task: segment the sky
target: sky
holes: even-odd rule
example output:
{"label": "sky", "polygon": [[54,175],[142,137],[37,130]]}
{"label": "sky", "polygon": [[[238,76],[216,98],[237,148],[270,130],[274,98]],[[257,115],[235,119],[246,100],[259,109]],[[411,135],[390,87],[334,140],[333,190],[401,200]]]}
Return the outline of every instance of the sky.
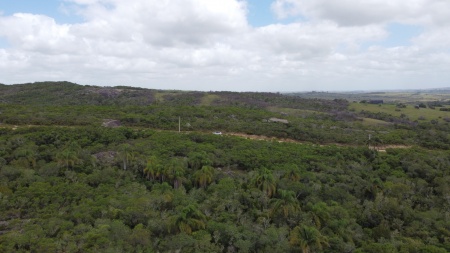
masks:
{"label": "sky", "polygon": [[450,87],[450,0],[342,0],[338,1],[326,0],[40,0],[0,0],[0,83],[11,84],[41,81],[68,81],[86,85],[112,86],[121,85],[160,89],[216,91],[330,91],[420,89]]}

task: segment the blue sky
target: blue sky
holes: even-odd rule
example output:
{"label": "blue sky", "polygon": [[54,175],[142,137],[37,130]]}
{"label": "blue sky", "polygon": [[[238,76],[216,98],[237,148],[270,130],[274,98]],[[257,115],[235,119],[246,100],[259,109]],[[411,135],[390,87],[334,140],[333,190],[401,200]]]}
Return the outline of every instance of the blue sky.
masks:
{"label": "blue sky", "polygon": [[392,24],[387,25],[386,29],[387,27],[388,36],[380,45],[387,47],[407,46],[411,45],[411,39],[420,35],[422,29],[420,26],[395,23],[390,23]]}
{"label": "blue sky", "polygon": [[[11,15],[15,13],[21,12],[45,15],[52,17],[59,23],[73,23],[82,22],[83,18],[75,14],[63,11],[64,7],[69,8],[71,4],[62,0],[46,0],[42,1],[30,0],[0,0],[0,9],[3,15]],[[248,0],[248,11],[249,9],[248,22],[254,26],[263,26],[282,21],[277,19],[271,9],[272,0]]]}
{"label": "blue sky", "polygon": [[0,36],[0,48],[5,48],[9,47],[9,45],[8,41],[4,38],[1,38]]}
{"label": "blue sky", "polygon": [[[61,0],[47,0],[43,1],[29,0],[0,0],[0,9],[2,14],[6,16],[16,13],[30,13],[48,16],[54,18],[57,23],[78,23],[83,22],[83,18],[72,11],[70,9],[71,4]],[[295,22],[295,19],[291,18],[277,18],[271,8],[273,1],[271,0],[247,0],[247,7],[249,12],[247,17],[249,24],[255,27],[260,27],[278,23],[286,24]],[[399,46],[409,44],[409,39],[420,34],[420,27],[395,23],[387,25],[387,29],[389,33],[389,37],[383,41],[382,45],[387,46]],[[6,44],[4,38],[1,43]]]}
{"label": "blue sky", "polygon": [[287,24],[292,23],[302,18],[302,17],[295,17],[278,18],[276,14],[272,11],[271,5],[273,4],[273,0],[247,0],[247,7],[249,12],[247,17],[249,24],[255,27],[260,27],[269,25],[274,24]]}
{"label": "blue sky", "polygon": [[7,16],[16,13],[31,13],[35,14],[44,15],[54,18],[58,23],[71,23],[82,22],[82,17],[79,16],[72,12],[65,12],[63,7],[68,7],[71,5],[69,3],[61,0],[43,0],[39,1],[33,0],[0,0],[0,10],[2,14]]}
{"label": "blue sky", "polygon": [[300,90],[320,90],[387,89],[448,87],[450,78],[450,16],[443,10],[450,9],[450,3],[423,0],[414,4],[400,0],[392,0],[388,6],[381,0],[374,0],[369,3],[353,0],[346,0],[338,3],[324,0],[173,0],[163,4],[155,0],[47,0],[43,1],[29,0],[0,1],[0,83],[14,83],[49,80],[64,80],[93,85],[119,85],[123,84],[153,88],[216,90],[292,91]]}
{"label": "blue sky", "polygon": [[271,0],[249,0],[248,3],[248,8],[249,12],[248,17],[248,21],[251,25],[256,26],[264,26],[269,25],[278,21],[275,16],[271,10],[271,5],[273,1]]}

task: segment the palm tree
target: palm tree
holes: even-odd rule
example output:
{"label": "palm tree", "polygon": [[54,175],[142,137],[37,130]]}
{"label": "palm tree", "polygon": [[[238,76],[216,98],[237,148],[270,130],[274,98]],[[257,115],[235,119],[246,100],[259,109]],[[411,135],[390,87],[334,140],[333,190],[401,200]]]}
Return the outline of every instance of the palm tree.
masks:
{"label": "palm tree", "polygon": [[91,155],[89,158],[89,162],[92,167],[93,168],[97,168],[99,164],[99,160],[98,159],[95,155]]}
{"label": "palm tree", "polygon": [[295,192],[287,190],[278,190],[277,193],[277,198],[272,199],[271,201],[272,207],[271,216],[275,216],[274,215],[281,212],[283,214],[284,218],[288,218],[289,215],[291,215],[296,212],[301,210],[300,205],[296,197],[296,196]]}
{"label": "palm tree", "polygon": [[199,187],[206,188],[207,185],[211,183],[214,175],[214,169],[212,166],[204,165],[201,169],[195,172],[194,175],[196,181]]}
{"label": "palm tree", "polygon": [[205,228],[205,223],[206,217],[195,205],[191,204],[181,210],[181,212],[171,217],[171,226],[168,231],[171,232],[174,227],[177,231],[186,233],[187,234],[191,234],[193,231]]}
{"label": "palm tree", "polygon": [[295,164],[288,164],[290,165],[286,166],[286,171],[284,175],[284,178],[286,178],[290,180],[295,182],[300,180],[300,171],[299,167]]}
{"label": "palm tree", "polygon": [[373,180],[372,178],[372,183],[366,187],[365,192],[366,197],[373,200],[377,197],[378,194],[383,192],[382,188],[383,184],[383,183],[380,178],[374,178]]}
{"label": "palm tree", "polygon": [[324,246],[329,246],[328,242],[326,237],[321,234],[315,227],[311,227],[303,225],[304,226],[296,226],[291,232],[289,237],[289,241],[292,246],[297,246],[301,248],[302,253],[311,253],[317,251],[321,252]]}
{"label": "palm tree", "polygon": [[146,176],[147,180],[152,180],[152,181],[156,180],[160,177],[161,169],[161,165],[159,159],[155,156],[151,156],[148,160],[146,166],[143,170],[144,175]]}
{"label": "palm tree", "polygon": [[82,160],[78,158],[78,151],[70,147],[67,147],[57,154],[56,155],[56,159],[58,162],[58,164],[66,167],[66,169],[69,169],[71,167],[76,166],[74,165],[82,162]]}
{"label": "palm tree", "polygon": [[119,156],[122,161],[123,165],[123,169],[126,170],[129,163],[133,160],[134,156],[134,154],[130,145],[128,144],[123,144],[119,149]]}
{"label": "palm tree", "polygon": [[168,166],[165,170],[167,176],[172,182],[175,189],[179,188],[181,186],[184,179],[185,170],[185,166],[184,162],[178,159],[174,158],[172,158]]}
{"label": "palm tree", "polygon": [[265,192],[268,197],[271,197],[276,191],[276,183],[272,173],[272,171],[268,170],[269,169],[263,167],[263,168],[259,169],[256,175],[253,179],[253,184],[258,188],[264,192]]}
{"label": "palm tree", "polygon": [[322,202],[318,202],[311,207],[311,211],[309,212],[312,220],[318,229],[321,229],[322,225],[324,225],[331,217],[330,213],[329,212],[329,208],[326,203]]}

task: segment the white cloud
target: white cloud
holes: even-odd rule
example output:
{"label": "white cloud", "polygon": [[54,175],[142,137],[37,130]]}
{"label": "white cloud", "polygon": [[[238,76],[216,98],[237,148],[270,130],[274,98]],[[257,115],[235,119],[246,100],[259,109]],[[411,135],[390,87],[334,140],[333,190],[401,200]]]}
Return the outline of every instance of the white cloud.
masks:
{"label": "white cloud", "polygon": [[[449,74],[450,19],[444,10],[450,3],[443,0],[412,0],[407,2],[398,0],[369,0],[364,2],[353,0],[334,1],[316,0],[278,0],[271,6],[280,18],[302,16],[306,21],[287,24],[274,24],[263,27],[251,27],[247,21],[246,2],[234,0],[66,0],[65,10],[75,10],[84,17],[84,21],[76,24],[59,24],[51,17],[32,14],[19,13],[9,16],[0,16],[0,36],[6,38],[11,46],[0,50],[0,82],[13,83],[46,80],[67,80],[87,84],[110,85],[135,85],[159,88],[216,90],[271,90],[352,89],[368,83],[367,88],[391,88],[397,85],[417,85],[421,83],[433,86],[447,85]],[[390,36],[385,25],[392,22],[423,26],[423,33],[412,39],[412,45],[389,48],[374,45]]]}
{"label": "white cloud", "polygon": [[70,25],[57,25],[53,19],[46,16],[22,13],[18,13],[8,17],[0,17],[0,36],[4,36],[15,46],[27,50],[33,51],[35,50],[50,53],[55,48],[62,48],[73,40],[73,36],[69,34]]}
{"label": "white cloud", "polygon": [[325,0],[275,0],[272,5],[272,9],[279,18],[283,18],[300,15],[311,20],[329,20],[345,26],[357,26],[373,24],[382,24],[395,21],[416,24],[439,25],[445,24],[448,25],[450,21],[450,15],[447,14],[450,7],[450,1],[442,0],[411,0],[407,1],[401,0],[364,0],[366,1],[350,0],[333,1]]}
{"label": "white cloud", "polygon": [[348,27],[339,27],[335,24],[330,22],[323,22],[319,23],[298,23],[286,25],[271,25],[257,29],[253,41],[259,41],[271,51],[270,53],[283,54],[298,54],[306,59],[310,57],[316,58],[326,55],[338,49],[339,47],[352,45],[365,41],[374,41],[382,39],[387,35],[384,29],[380,26]]}
{"label": "white cloud", "polygon": [[232,0],[221,1],[217,0],[173,0],[169,1],[115,0],[105,0],[100,3],[89,4],[83,11],[88,21],[85,25],[96,28],[94,32],[100,37],[118,40],[127,40],[134,36],[139,35],[147,42],[155,46],[167,47],[198,46],[213,42],[219,36],[245,32],[247,28],[246,13],[245,6],[240,2]]}
{"label": "white cloud", "polygon": [[431,29],[425,31],[415,38],[413,39],[413,43],[418,46],[424,50],[429,51],[441,51],[445,52],[450,53],[450,26],[445,27],[438,27]]}

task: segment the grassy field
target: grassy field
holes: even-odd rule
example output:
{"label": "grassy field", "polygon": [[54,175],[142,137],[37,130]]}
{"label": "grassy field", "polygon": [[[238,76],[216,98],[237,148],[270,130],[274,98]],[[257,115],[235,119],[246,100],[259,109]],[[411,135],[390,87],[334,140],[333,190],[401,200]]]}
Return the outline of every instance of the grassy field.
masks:
{"label": "grassy field", "polygon": [[426,108],[415,109],[413,105],[407,105],[406,108],[398,108],[393,104],[385,104],[379,105],[359,103],[350,103],[349,109],[354,111],[359,112],[363,110],[373,112],[380,112],[389,114],[400,118],[402,114],[406,115],[410,120],[437,120],[446,118],[450,118],[450,112],[446,111],[440,111],[439,108],[434,109]]}
{"label": "grassy field", "polygon": [[213,104],[212,103],[216,100],[220,98],[220,96],[212,94],[206,94],[202,97],[201,104],[201,105],[205,106],[209,106]]}
{"label": "grassy field", "polygon": [[422,102],[435,101],[450,100],[450,94],[447,92],[440,93],[424,92],[383,92],[381,93],[368,93],[365,95],[367,100],[376,99],[382,99],[386,101],[396,102],[413,103]]}
{"label": "grassy field", "polygon": [[387,126],[391,124],[391,123],[381,120],[374,119],[368,118],[363,118],[362,124],[366,126]]}
{"label": "grassy field", "polygon": [[160,92],[156,92],[154,95],[156,101],[161,102],[165,101],[164,100],[164,96],[165,94]]}
{"label": "grassy field", "polygon": [[313,114],[326,114],[323,112],[315,111],[311,110],[301,109],[288,108],[274,107],[269,107],[268,110],[272,112],[283,113],[284,113],[290,116],[297,116],[295,117],[307,116]]}
{"label": "grassy field", "polygon": [[395,103],[399,102],[406,103],[429,102],[430,101],[446,101],[450,100],[450,89],[446,89],[444,90],[432,90],[410,91],[382,92],[358,92],[348,93],[344,92],[340,93],[324,92],[319,92],[297,93],[295,95],[306,98],[339,99],[345,99],[349,101],[374,100],[383,100],[386,102]]}

